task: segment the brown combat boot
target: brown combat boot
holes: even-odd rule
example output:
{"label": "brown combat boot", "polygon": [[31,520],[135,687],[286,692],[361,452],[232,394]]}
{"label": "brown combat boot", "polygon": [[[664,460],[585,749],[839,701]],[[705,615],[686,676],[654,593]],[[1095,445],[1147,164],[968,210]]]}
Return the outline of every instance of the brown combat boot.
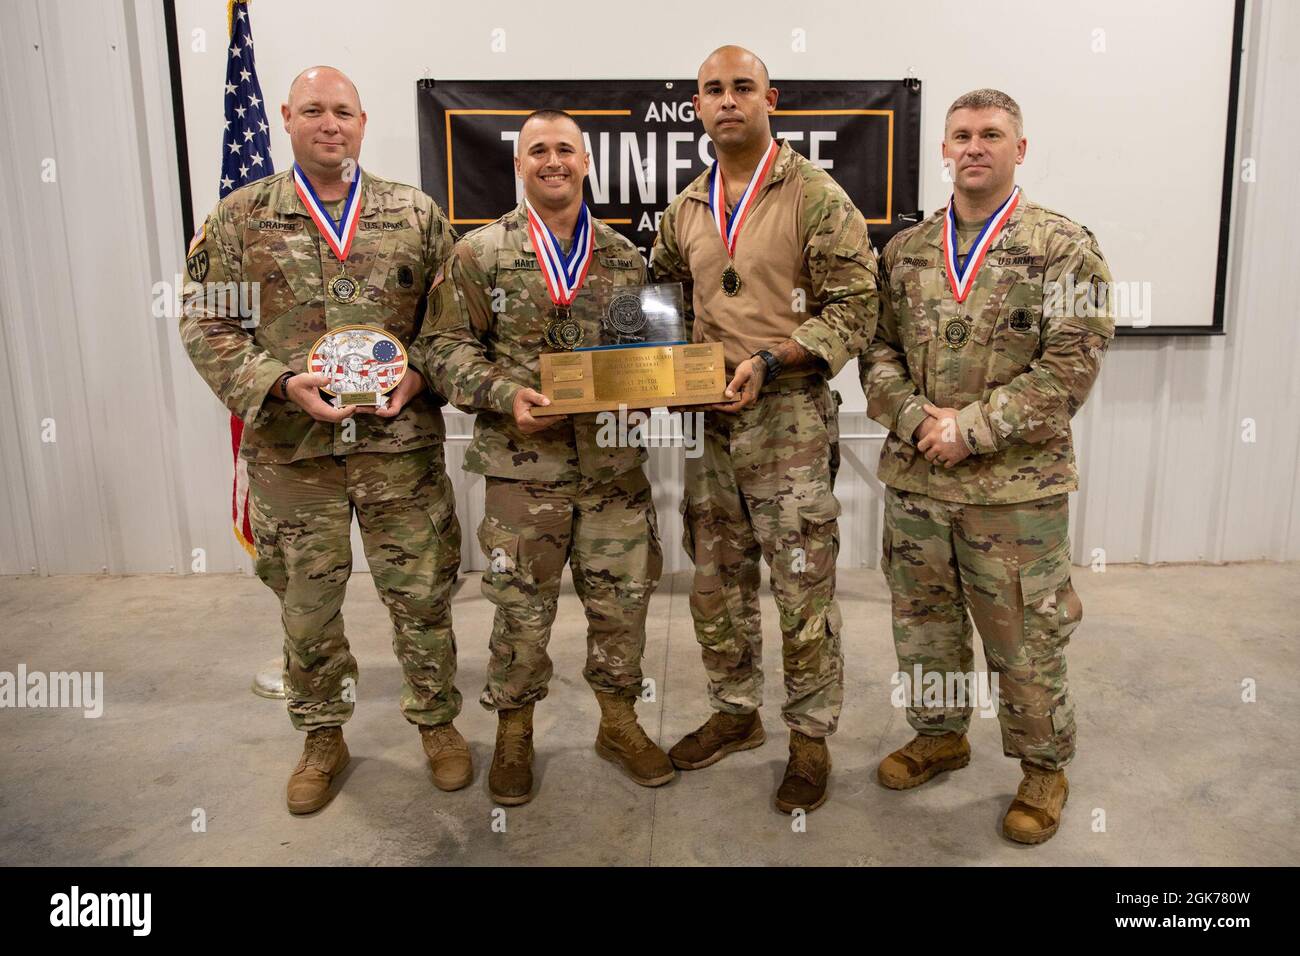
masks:
{"label": "brown combat boot", "polygon": [[420,725],[422,744],[430,765],[435,786],[444,791],[455,791],[468,785],[472,780],[473,773],[470,751],[462,735],[449,723],[433,726]]}
{"label": "brown combat boot", "polygon": [[911,741],[882,760],[878,768],[878,780],[885,787],[896,790],[909,789],[924,783],[940,773],[965,767],[970,762],[970,748],[966,735],[949,732],[938,735],[919,734]]}
{"label": "brown combat boot", "polygon": [[716,711],[701,727],[687,735],[669,750],[669,757],[675,766],[683,770],[701,769],[717,762],[729,753],[756,748],[765,743],[765,735],[757,710],[746,714],[735,715]]}
{"label": "brown combat boot", "polygon": [[821,806],[827,800],[827,787],[831,763],[829,750],[825,739],[810,737],[792,729],[790,735],[790,755],[784,777],[776,795],[776,808],[783,812],[790,813],[799,808],[809,813]]}
{"label": "brown combat boot", "polygon": [[302,756],[289,779],[286,792],[288,810],[294,814],[306,814],[318,810],[332,799],[331,782],[348,764],[350,757],[340,726],[311,729],[307,734]]}
{"label": "brown combat boot", "polygon": [[635,698],[605,693],[596,693],[602,714],[595,745],[596,752],[603,758],[619,765],[634,782],[647,787],[656,787],[670,782],[675,776],[674,766],[666,754],[645,733],[636,718],[634,707]]}
{"label": "brown combat boot", "polygon": [[1064,771],[1039,768],[1022,761],[1021,765],[1024,775],[1017,794],[1003,819],[1003,834],[1012,840],[1026,844],[1041,844],[1057,833],[1063,806],[1068,801],[1069,787]]}
{"label": "brown combat boot", "polygon": [[498,711],[498,724],[494,754],[489,774],[489,792],[494,801],[505,806],[517,806],[529,802],[533,785],[532,764],[534,753],[532,742],[532,720],[534,704],[530,703],[519,708]]}

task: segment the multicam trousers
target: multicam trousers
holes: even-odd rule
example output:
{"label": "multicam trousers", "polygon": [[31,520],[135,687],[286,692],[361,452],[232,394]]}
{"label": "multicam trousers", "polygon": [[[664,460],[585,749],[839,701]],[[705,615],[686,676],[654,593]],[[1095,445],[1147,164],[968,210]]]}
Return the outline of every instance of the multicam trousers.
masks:
{"label": "multicam trousers", "polygon": [[[973,505],[948,502],[889,488],[886,503],[882,566],[892,594],[893,633],[901,671],[911,680],[919,665],[922,674],[970,674],[973,668],[972,617],[981,637],[989,668],[998,675],[999,717],[1005,754],[1047,769],[1062,769],[1074,755],[1076,721],[1068,695],[1064,648],[1082,617],[1082,606],[1071,584],[1068,538],[1068,497],[1064,494],[1012,505]],[[908,706],[908,724],[921,733],[966,732],[973,708],[945,698],[942,706]]]}
{"label": "multicam trousers", "polygon": [[353,562],[350,541],[352,514],[356,512],[372,578],[394,624],[393,647],[404,673],[400,710],[411,723],[433,725],[449,722],[460,712],[461,696],[455,687],[456,649],[450,613],[450,597],[459,563],[460,533],[441,445],[405,452],[318,457],[287,464],[248,463],[251,520],[257,552],[256,572],[281,600],[284,635],[284,679],[290,720],[298,730],[341,725],[350,718],[354,707],[357,666],[345,636],[341,609]]}

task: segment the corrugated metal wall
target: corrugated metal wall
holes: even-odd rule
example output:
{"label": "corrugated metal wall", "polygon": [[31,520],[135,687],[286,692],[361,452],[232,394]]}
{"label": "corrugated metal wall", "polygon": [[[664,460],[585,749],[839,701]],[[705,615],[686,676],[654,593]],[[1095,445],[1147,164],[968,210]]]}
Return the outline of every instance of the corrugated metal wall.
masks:
{"label": "corrugated metal wall", "polygon": [[[224,412],[194,374],[177,338],[174,314],[155,316],[156,293],[174,286],[183,244],[162,14],[156,0],[46,4],[25,0],[0,7],[0,159],[7,174],[0,179],[0,375],[0,472],[0,574],[190,571],[200,556],[208,572],[249,567],[229,531],[230,461]],[[1075,560],[1086,564],[1099,547],[1110,562],[1300,559],[1300,279],[1284,231],[1300,205],[1293,168],[1300,141],[1292,110],[1300,84],[1300,7],[1289,2],[1250,4],[1242,89],[1241,156],[1255,160],[1256,180],[1237,184],[1226,337],[1125,339],[1115,343],[1095,393],[1075,424],[1084,487],[1074,500]],[[859,413],[843,414],[846,460],[837,489],[844,506],[842,564],[876,565],[881,509],[873,477],[880,430]],[[656,449],[650,462],[670,567],[679,567],[681,451]],[[471,532],[482,509],[482,482],[459,472],[469,421],[453,414],[447,458],[457,486],[462,525]],[[1221,150],[1216,122],[1208,122],[1203,141],[1167,144],[1167,162],[1176,163],[1181,150]],[[465,534],[465,567],[480,566],[472,534]],[[1179,242],[1152,223],[1153,241]]]}

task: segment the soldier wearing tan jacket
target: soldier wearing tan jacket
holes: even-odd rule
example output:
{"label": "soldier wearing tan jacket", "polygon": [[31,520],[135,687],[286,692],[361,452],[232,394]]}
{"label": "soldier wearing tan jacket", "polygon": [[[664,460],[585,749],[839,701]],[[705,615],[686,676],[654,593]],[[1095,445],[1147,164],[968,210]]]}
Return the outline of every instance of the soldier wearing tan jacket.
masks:
{"label": "soldier wearing tan jacket", "polygon": [[770,117],[778,96],[760,59],[739,47],[722,47],[702,64],[693,102],[717,153],[717,163],[675,199],[663,216],[650,261],[656,279],[683,281],[693,313],[692,341],[724,343],[732,401],[706,411],[703,455],[687,460],[683,542],[696,567],[690,605],[709,683],[709,701],[716,713],[669,752],[679,769],[708,767],[730,752],[760,746],[765,736],[757,711],[761,703],[760,559],[768,560],[780,618],[787,699],[782,714],[790,730],[790,759],[775,801],[781,811],[812,810],[825,801],[830,762],[826,739],[835,730],[842,701],[841,617],[834,596],[840,506],[833,493],[838,410],[827,381],[861,350],[873,334],[878,310],[876,268],[863,217],[832,178],[771,136]]}
{"label": "soldier wearing tan jacket", "polygon": [[[374,176],[356,166],[366,122],[356,89],[342,72],[319,66],[296,77],[282,111],[298,170],[331,219],[340,219],[349,200],[358,204],[355,233],[342,263],[297,191],[291,170],[236,189],[216,206],[190,248],[181,336],[197,370],[225,406],[245,421],[240,455],[247,464],[257,573],[281,601],[284,636],[284,682],[290,721],[307,735],[304,752],[287,785],[287,805],[294,814],[315,811],[331,798],[330,783],[350,759],[341,728],[353,713],[357,667],[345,636],[341,610],[352,565],[350,530],[355,510],[372,577],[394,625],[394,647],[403,667],[402,714],[419,728],[437,787],[451,790],[471,782],[470,750],[452,724],[462,702],[454,684],[456,658],[450,611],[451,586],[459,563],[460,538],[451,487],[443,467],[443,423],[436,396],[427,389],[417,361],[389,397],[387,408],[332,407],[319,396],[328,378],[308,369],[308,352],[325,331],[349,325],[378,326],[409,345],[425,318],[425,289],[451,250],[453,233],[438,207],[420,190]],[[257,314],[246,317],[226,290],[243,282],[256,291]],[[351,278],[349,301],[337,299],[328,284],[343,272]]]}
{"label": "soldier wearing tan jacket", "polygon": [[1070,580],[1067,493],[1078,487],[1069,421],[1088,396],[1115,327],[1105,308],[1110,275],[1093,235],[1085,228],[1028,200],[1016,188],[1013,176],[1027,149],[1018,105],[996,90],[978,90],[959,98],[948,111],[943,149],[955,180],[951,206],[893,237],[882,255],[883,309],[875,338],[860,368],[870,416],[889,429],[877,473],[887,489],[882,566],[892,594],[894,639],[909,695],[908,721],[919,735],[880,764],[878,778],[888,788],[907,789],[969,762],[970,696],[933,706],[920,702],[916,675],[936,675],[945,687],[971,686],[948,678],[973,674],[972,616],[997,682],[1004,754],[1020,759],[1025,778],[1004,820],[1004,834],[1019,842],[1040,843],[1055,833],[1069,788],[1063,770],[1074,754],[1075,722],[1067,688],[1064,649],[1083,612]]}

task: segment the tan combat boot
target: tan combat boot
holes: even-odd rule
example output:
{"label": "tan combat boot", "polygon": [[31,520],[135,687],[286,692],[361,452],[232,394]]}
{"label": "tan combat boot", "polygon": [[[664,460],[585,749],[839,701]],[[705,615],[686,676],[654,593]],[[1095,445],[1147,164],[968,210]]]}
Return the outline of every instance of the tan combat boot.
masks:
{"label": "tan combat boot", "polygon": [[422,744],[430,765],[435,786],[444,791],[455,791],[468,785],[472,780],[473,773],[470,751],[462,735],[449,723],[432,726],[420,725]]}
{"label": "tan combat boot", "polygon": [[798,808],[811,813],[827,800],[827,785],[832,762],[825,738],[814,738],[792,729],[790,735],[790,755],[784,777],[776,795],[776,808],[783,812],[791,813]]}
{"label": "tan combat boot", "polygon": [[918,734],[912,741],[883,759],[878,768],[878,780],[885,787],[897,790],[913,788],[931,779],[939,773],[967,766],[970,760],[970,748],[966,735],[949,732],[939,735]]}
{"label": "tan combat boot", "polygon": [[489,774],[489,792],[494,801],[501,805],[512,806],[526,804],[531,798],[533,780],[531,763],[534,755],[532,740],[532,720],[534,704],[530,703],[519,708],[498,711],[498,724],[494,754]]}
{"label": "tan combat boot", "polygon": [[1023,844],[1038,844],[1046,841],[1057,832],[1063,806],[1068,801],[1069,787],[1064,771],[1039,768],[1022,761],[1021,765],[1024,776],[1017,793],[1003,820],[1003,833],[1010,839]]}
{"label": "tan combat boot", "polygon": [[302,756],[288,781],[286,793],[288,810],[295,814],[311,813],[321,808],[332,799],[331,782],[348,764],[350,756],[343,738],[341,727],[326,727],[310,730],[307,735]]}
{"label": "tan combat boot", "polygon": [[605,693],[596,693],[602,714],[595,745],[596,752],[603,758],[619,765],[634,782],[647,787],[656,787],[670,782],[675,776],[674,766],[666,754],[645,733],[636,718],[634,707],[635,698]]}
{"label": "tan combat boot", "polygon": [[746,714],[735,715],[716,711],[701,727],[687,735],[669,750],[669,757],[675,766],[683,770],[701,769],[717,762],[729,753],[756,748],[765,743],[765,735],[757,710]]}

